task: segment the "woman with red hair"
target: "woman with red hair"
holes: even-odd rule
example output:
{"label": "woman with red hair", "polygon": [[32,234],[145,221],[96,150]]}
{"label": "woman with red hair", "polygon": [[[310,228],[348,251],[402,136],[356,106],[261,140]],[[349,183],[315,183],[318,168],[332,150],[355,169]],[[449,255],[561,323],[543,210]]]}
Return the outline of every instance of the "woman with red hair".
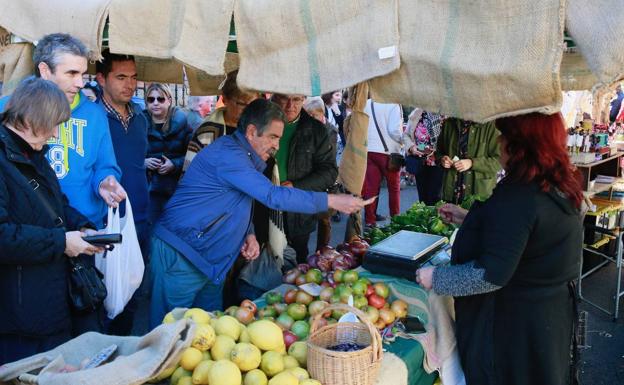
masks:
{"label": "woman with red hair", "polygon": [[582,224],[580,208],[583,197],[581,187],[567,153],[565,128],[560,114],[548,115],[534,113],[525,115],[498,119],[495,124],[500,131],[501,164],[507,173],[486,202],[477,202],[467,211],[450,204],[440,208],[441,217],[461,225],[453,246],[451,266],[426,267],[416,271],[416,282],[440,295],[455,296],[456,332],[459,353],[468,384],[502,384],[506,385],[542,383],[552,385],[573,383],[570,356],[575,314],[573,281],[578,273],[582,247]]}

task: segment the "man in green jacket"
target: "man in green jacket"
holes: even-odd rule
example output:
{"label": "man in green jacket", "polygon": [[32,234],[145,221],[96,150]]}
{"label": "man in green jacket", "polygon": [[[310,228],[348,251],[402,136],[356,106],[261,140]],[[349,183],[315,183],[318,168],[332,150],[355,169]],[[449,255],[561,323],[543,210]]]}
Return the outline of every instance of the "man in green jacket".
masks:
{"label": "man in green jacket", "polygon": [[496,177],[501,167],[499,162],[500,152],[498,141],[499,132],[492,122],[483,124],[451,118],[445,121],[437,146],[436,156],[444,170],[441,199],[445,201],[460,204],[467,195],[477,195],[483,198],[489,197],[496,184]]}

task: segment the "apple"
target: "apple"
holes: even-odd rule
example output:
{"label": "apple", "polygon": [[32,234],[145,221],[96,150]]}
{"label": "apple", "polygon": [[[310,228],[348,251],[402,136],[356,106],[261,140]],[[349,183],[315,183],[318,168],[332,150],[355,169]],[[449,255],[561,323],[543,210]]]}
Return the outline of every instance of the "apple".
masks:
{"label": "apple", "polygon": [[299,290],[296,295],[295,302],[298,303],[306,305],[310,304],[314,299],[314,297],[302,290]]}
{"label": "apple", "polygon": [[286,313],[282,313],[277,317],[276,322],[283,330],[290,330],[291,327],[294,322],[294,320],[291,316]]}
{"label": "apple", "polygon": [[359,277],[358,273],[354,270],[349,270],[345,272],[344,271],[343,280],[344,282],[348,284],[352,284],[356,282],[359,278]]}
{"label": "apple", "polygon": [[370,322],[374,324],[375,323],[376,323],[379,317],[379,311],[378,309],[374,307],[369,305],[366,309],[366,314]]}
{"label": "apple", "polygon": [[333,274],[333,280],[335,283],[339,283],[343,282],[344,270],[335,270]]}
{"label": "apple", "polygon": [[384,309],[382,308],[379,312],[379,318],[387,325],[391,324],[395,319],[396,317],[395,313],[392,310],[388,309]]}
{"label": "apple", "polygon": [[365,295],[367,290],[367,286],[365,283],[358,281],[352,285],[353,294],[358,295]]}
{"label": "apple", "polygon": [[378,309],[379,309],[383,308],[386,302],[384,298],[376,294],[372,294],[372,295],[368,297],[368,304]]}
{"label": "apple", "polygon": [[307,283],[305,275],[299,275],[295,280],[295,284],[296,286],[300,286],[306,283]]}
{"label": "apple", "polygon": [[307,283],[314,283],[319,284],[323,281],[322,273],[319,269],[313,268],[314,269],[309,269],[305,275],[305,279]]}
{"label": "apple", "polygon": [[320,300],[329,302],[331,297],[334,292],[334,289],[330,287],[326,287],[322,289],[319,295]]}
{"label": "apple", "polygon": [[373,285],[376,294],[384,298],[387,298],[389,294],[389,289],[387,285],[381,282],[378,282]]}
{"label": "apple", "polygon": [[297,336],[295,334],[288,330],[283,330],[283,337],[285,345],[287,350],[292,344],[298,340]]}
{"label": "apple", "polygon": [[298,291],[297,289],[291,289],[285,293],[284,300],[285,303],[288,304],[294,303],[296,300],[296,295]]}
{"label": "apple", "polygon": [[391,309],[395,314],[397,318],[403,318],[407,316],[408,308],[408,306],[406,302],[402,300],[398,299],[394,301],[393,301],[391,305]]}
{"label": "apple", "polygon": [[[270,291],[272,292],[267,293],[265,297],[265,300],[268,305],[272,305],[283,301],[283,299],[282,295],[276,292]],[[248,300],[243,301],[243,302],[247,301],[252,302]],[[242,303],[241,302],[241,305],[242,307]]]}
{"label": "apple", "polygon": [[298,303],[293,303],[289,305],[288,304],[287,313],[292,319],[296,321],[298,320],[302,320],[306,317],[307,313],[307,309],[306,305]]}

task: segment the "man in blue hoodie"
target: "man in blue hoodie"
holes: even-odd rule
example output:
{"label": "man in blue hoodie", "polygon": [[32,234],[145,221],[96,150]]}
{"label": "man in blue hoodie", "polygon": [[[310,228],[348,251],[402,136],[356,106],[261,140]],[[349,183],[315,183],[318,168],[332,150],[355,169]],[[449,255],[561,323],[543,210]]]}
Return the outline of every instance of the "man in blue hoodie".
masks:
{"label": "man in blue hoodie", "polygon": [[202,150],[194,159],[155,227],[151,247],[151,268],[153,284],[150,318],[150,326],[154,327],[161,323],[164,315],[175,307],[199,307],[209,310],[221,309],[223,284],[226,275],[239,254],[249,260],[255,259],[260,251],[255,237],[251,220],[253,199],[273,209],[311,214],[325,212],[329,207],[349,214],[361,210],[368,202],[352,195],[305,191],[295,188],[276,186],[262,174],[269,157],[276,154],[283,131],[285,120],[284,114],[278,106],[264,99],[258,99],[248,105],[240,118],[237,131],[231,135],[224,136]]}
{"label": "man in blue hoodie", "polygon": [[[47,157],[59,180],[63,192],[68,198],[71,206],[77,209],[99,228],[103,227],[108,205],[115,206],[127,196],[118,181],[121,177],[121,171],[117,165],[105,114],[97,105],[89,100],[80,90],[83,86],[83,74],[87,71],[88,51],[82,42],[70,35],[57,33],[44,36],[38,43],[34,51],[33,59],[37,76],[53,82],[65,93],[71,108],[71,116],[69,120],[58,127],[59,133],[48,142],[50,148]],[[0,102],[1,111],[9,98],[3,98]]]}

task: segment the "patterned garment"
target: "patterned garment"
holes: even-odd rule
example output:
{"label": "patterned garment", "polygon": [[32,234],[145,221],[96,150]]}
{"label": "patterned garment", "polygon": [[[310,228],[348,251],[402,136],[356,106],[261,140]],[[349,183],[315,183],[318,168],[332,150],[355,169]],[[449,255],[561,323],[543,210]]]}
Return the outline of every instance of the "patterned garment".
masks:
{"label": "patterned garment", "polygon": [[435,166],[436,164],[434,152],[437,146],[437,141],[442,129],[443,117],[440,115],[423,111],[420,119],[414,131],[414,143],[416,144],[418,151],[427,152],[431,151],[431,155],[426,158],[425,163],[428,166]]}
{"label": "patterned garment", "polygon": [[[458,138],[458,157],[461,159],[468,159],[468,144],[470,128],[475,122],[469,121],[462,121],[462,125],[459,127]],[[459,204],[463,201],[465,194],[466,187],[464,179],[465,173],[463,172],[456,172],[456,181],[454,189],[454,203]]]}
{"label": "patterned garment", "polygon": [[133,109],[126,105],[127,114],[127,118],[125,118],[110,104],[108,102],[105,98],[101,98],[106,111],[116,117],[117,120],[119,120],[126,131],[128,130],[130,120],[134,115]]}

